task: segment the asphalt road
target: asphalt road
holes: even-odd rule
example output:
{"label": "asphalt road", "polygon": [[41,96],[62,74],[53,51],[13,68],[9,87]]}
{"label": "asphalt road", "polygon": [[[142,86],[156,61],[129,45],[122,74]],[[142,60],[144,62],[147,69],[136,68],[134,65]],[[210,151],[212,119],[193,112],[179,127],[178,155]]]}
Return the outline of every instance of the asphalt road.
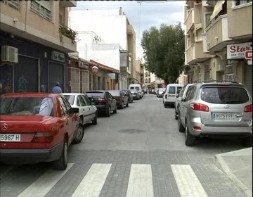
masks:
{"label": "asphalt road", "polygon": [[53,197],[57,196],[61,197],[78,196],[91,197],[89,196],[112,197],[181,197],[202,197],[206,196],[213,197],[236,197],[245,196],[242,192],[219,168],[215,162],[213,155],[244,148],[238,140],[224,139],[204,139],[198,140],[197,144],[193,147],[187,147],[184,143],[184,133],[178,132],[177,122],[174,118],[174,108],[163,108],[162,99],[158,99],[155,95],[145,95],[143,99],[135,101],[126,108],[119,110],[117,114],[112,114],[110,118],[104,117],[99,117],[97,126],[89,125],[86,128],[84,138],[80,144],[72,145],[69,151],[69,162],[68,169],[64,171],[56,171],[51,168],[50,164],[22,165],[0,165],[0,197],[12,197],[16,196],[33,197],[44,196]]}

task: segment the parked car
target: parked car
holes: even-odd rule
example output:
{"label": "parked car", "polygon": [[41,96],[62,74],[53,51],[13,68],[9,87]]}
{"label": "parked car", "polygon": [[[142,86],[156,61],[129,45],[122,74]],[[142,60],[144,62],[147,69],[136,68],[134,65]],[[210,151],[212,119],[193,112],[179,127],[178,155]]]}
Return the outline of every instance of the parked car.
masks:
{"label": "parked car", "polygon": [[197,83],[192,85],[188,90],[185,98],[182,99],[178,114],[178,125],[181,132],[185,131],[185,144],[188,146],[194,145],[196,137],[228,136],[235,136],[242,139],[245,144],[252,144],[252,99],[249,92],[244,85],[230,82],[210,82],[208,83]]}
{"label": "parked car", "polygon": [[129,86],[129,90],[131,90],[136,89],[140,96],[140,98],[142,98],[144,94],[142,90],[142,88],[140,84],[130,84]]}
{"label": "parked car", "polygon": [[87,95],[92,102],[97,108],[99,114],[105,114],[106,117],[110,117],[111,113],[117,113],[117,108],[116,99],[106,90],[91,90],[86,92]]}
{"label": "parked car", "polygon": [[166,88],[158,88],[157,93],[157,97],[159,98],[163,98],[163,96],[166,90]]}
{"label": "parked car", "polygon": [[166,88],[166,90],[163,96],[163,103],[165,108],[169,106],[173,106],[173,108],[175,103],[176,97],[179,93],[183,86],[182,84],[168,84]]}
{"label": "parked car", "polygon": [[110,92],[112,96],[116,99],[117,107],[119,109],[123,109],[124,107],[128,107],[128,97],[125,93],[124,91],[120,90],[108,90],[109,94]]}
{"label": "parked car", "polygon": [[79,123],[79,108],[72,108],[66,98],[62,94],[40,93],[8,93],[0,96],[0,117],[0,161],[5,163],[28,164],[43,162],[53,162],[55,169],[62,170],[66,169],[68,161],[68,148],[71,143],[80,143],[82,140],[84,132],[83,128]]}
{"label": "parked car", "polygon": [[186,85],[181,89],[179,93],[176,97],[175,102],[175,106],[174,104],[175,108],[175,118],[177,121],[178,117],[178,111],[181,104],[182,97],[184,99],[186,97],[186,93],[188,89],[192,84],[188,84]]}
{"label": "parked car", "polygon": [[140,93],[135,89],[130,89],[130,91],[132,95],[134,100],[139,100],[141,97]]}
{"label": "parked car", "polygon": [[97,108],[96,106],[91,104],[89,97],[88,98],[87,94],[77,93],[62,93],[67,99],[72,107],[79,108],[79,110],[80,124],[84,125],[88,123],[92,123],[94,125],[98,124],[97,123]]}
{"label": "parked car", "polygon": [[133,96],[130,90],[121,90],[124,91],[124,92],[127,96],[128,97],[128,101],[129,103],[133,103]]}

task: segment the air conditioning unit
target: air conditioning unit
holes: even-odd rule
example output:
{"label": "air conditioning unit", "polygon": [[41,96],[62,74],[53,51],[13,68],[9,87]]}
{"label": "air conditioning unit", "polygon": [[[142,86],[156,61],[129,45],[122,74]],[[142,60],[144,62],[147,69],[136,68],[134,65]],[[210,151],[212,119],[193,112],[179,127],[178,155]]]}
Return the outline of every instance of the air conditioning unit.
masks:
{"label": "air conditioning unit", "polygon": [[18,48],[17,48],[10,46],[5,45],[1,46],[1,61],[3,62],[18,63]]}

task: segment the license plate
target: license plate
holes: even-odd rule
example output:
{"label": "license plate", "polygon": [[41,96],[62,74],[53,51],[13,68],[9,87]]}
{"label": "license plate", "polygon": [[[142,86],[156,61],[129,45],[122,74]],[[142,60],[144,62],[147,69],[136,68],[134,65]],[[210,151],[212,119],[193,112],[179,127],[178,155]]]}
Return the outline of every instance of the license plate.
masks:
{"label": "license plate", "polygon": [[3,142],[17,142],[21,141],[21,135],[19,134],[0,134],[0,141]]}
{"label": "license plate", "polygon": [[224,120],[232,120],[236,119],[236,117],[234,113],[213,113],[213,119]]}

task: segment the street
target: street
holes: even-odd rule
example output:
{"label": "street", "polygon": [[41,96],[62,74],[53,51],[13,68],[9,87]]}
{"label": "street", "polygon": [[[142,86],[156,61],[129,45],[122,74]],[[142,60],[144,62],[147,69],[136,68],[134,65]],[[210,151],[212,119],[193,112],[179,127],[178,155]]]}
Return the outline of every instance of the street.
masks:
{"label": "street", "polygon": [[42,163],[34,165],[0,165],[0,197],[30,196],[34,197],[42,196],[53,197],[57,196],[62,197],[76,196],[125,197],[184,197],[202,197],[206,196],[213,197],[223,197],[225,196],[236,197],[244,196],[241,190],[223,172],[215,162],[214,157],[217,154],[240,149],[245,148],[241,145],[239,140],[231,139],[204,139],[198,140],[195,146],[191,147],[184,146],[184,133],[179,133],[177,122],[174,118],[174,108],[164,108],[162,102],[162,98],[158,98],[152,94],[147,94],[140,100],[136,100],[126,108],[119,110],[117,114],[112,114],[110,118],[104,117],[98,117],[98,125],[88,125],[85,130],[84,139],[80,144],[72,145],[69,151],[69,163],[68,168],[64,171],[54,171],[48,163]]}

